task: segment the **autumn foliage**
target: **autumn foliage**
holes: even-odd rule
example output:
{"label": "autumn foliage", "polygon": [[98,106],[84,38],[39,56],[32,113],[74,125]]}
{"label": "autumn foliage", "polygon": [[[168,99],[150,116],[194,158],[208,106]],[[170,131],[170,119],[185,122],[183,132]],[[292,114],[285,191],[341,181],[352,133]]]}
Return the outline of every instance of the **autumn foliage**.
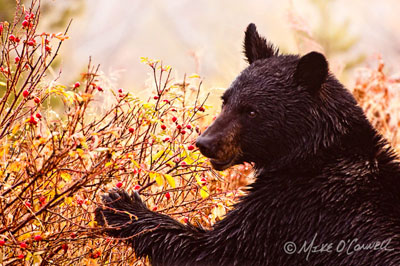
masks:
{"label": "autumn foliage", "polygon": [[[63,42],[68,40],[68,29],[62,33],[36,33],[40,15],[40,1],[33,0],[28,8],[18,3],[14,21],[0,22],[1,61],[0,68],[0,264],[57,265],[145,265],[146,261],[136,259],[131,248],[122,244],[121,240],[104,237],[94,221],[94,212],[102,194],[115,187],[122,188],[129,192],[138,191],[151,210],[168,214],[183,223],[188,222],[208,227],[220,219],[243,192],[240,188],[251,180],[251,165],[242,165],[221,173],[212,170],[207,160],[199,153],[194,143],[196,138],[211,120],[206,102],[207,95],[201,91],[201,80],[196,74],[177,81],[171,75],[171,68],[157,61],[142,57],[142,62],[149,67],[154,79],[149,88],[153,96],[141,100],[128,90],[109,86],[105,77],[99,74],[99,68],[90,62],[86,71],[74,84],[64,85],[57,82],[58,76],[51,79],[48,74],[50,69],[54,74],[53,63]],[[376,70],[364,70],[357,83],[354,93],[374,123],[394,144],[399,145],[397,129],[400,121],[391,112],[399,107],[393,103],[390,87],[399,86],[400,81],[386,77],[381,66]]]}
{"label": "autumn foliage", "polygon": [[376,129],[386,137],[396,150],[398,152],[400,152],[400,134],[399,130],[400,124],[400,81],[399,77],[387,75],[384,70],[384,61],[379,57],[377,65],[374,69],[360,69],[356,78],[356,83],[353,89],[353,94],[358,102],[364,110],[368,118]]}
{"label": "autumn foliage", "polygon": [[[221,175],[211,170],[208,163],[195,146],[194,141],[204,127],[203,123],[207,107],[204,102],[207,96],[200,91],[201,82],[197,74],[178,81],[171,78],[171,68],[158,61],[142,58],[143,63],[149,66],[154,78],[153,83],[149,88],[154,94],[148,99],[140,99],[127,90],[109,87],[104,77],[98,74],[98,67],[89,63],[87,70],[76,83],[66,86],[58,83],[56,78],[51,80],[47,75],[62,43],[68,39],[67,32],[55,34],[35,32],[40,14],[40,1],[33,1],[29,9],[18,4],[14,22],[1,22],[0,134],[0,263],[11,264],[51,265],[117,264],[146,263],[137,261],[130,247],[124,246],[119,240],[102,237],[101,228],[96,227],[93,212],[100,200],[101,194],[114,187],[139,192],[151,210],[170,214],[179,221],[197,223],[207,227],[223,216],[238,194],[239,175],[245,175],[249,170],[242,166]],[[225,178],[236,182],[229,183],[221,182]]]}

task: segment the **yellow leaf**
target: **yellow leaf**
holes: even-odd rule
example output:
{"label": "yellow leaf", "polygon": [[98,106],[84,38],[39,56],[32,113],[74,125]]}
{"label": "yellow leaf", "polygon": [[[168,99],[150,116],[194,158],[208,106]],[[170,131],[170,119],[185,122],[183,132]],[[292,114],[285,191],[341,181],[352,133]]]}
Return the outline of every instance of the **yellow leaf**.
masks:
{"label": "yellow leaf", "polygon": [[91,227],[95,227],[97,224],[97,222],[95,221],[91,221],[91,223],[90,221],[88,225]]}
{"label": "yellow leaf", "polygon": [[203,184],[202,180],[201,182],[202,177],[198,174],[195,174],[196,181],[199,186],[202,186]]}
{"label": "yellow leaf", "polygon": [[203,163],[207,161],[206,158],[207,157],[201,156],[197,159],[197,163],[198,165]]}
{"label": "yellow leaf", "polygon": [[184,160],[187,164],[188,165],[192,165],[194,161],[190,156],[187,156]]}
{"label": "yellow leaf", "polygon": [[[49,89],[49,93],[55,93],[59,95],[63,95],[65,97],[69,97],[69,95],[65,92],[66,86],[61,85],[57,85],[51,89]],[[51,88],[50,86],[49,88]]]}
{"label": "yellow leaf", "polygon": [[140,168],[140,166],[136,161],[132,159],[132,163],[138,168]]}
{"label": "yellow leaf", "polygon": [[9,147],[10,145],[8,144],[6,144],[2,147],[0,147],[0,156],[3,156],[8,154]]}
{"label": "yellow leaf", "polygon": [[17,124],[17,126],[16,124],[12,130],[12,134],[15,135],[19,129],[21,125],[19,124]]}
{"label": "yellow leaf", "polygon": [[147,64],[149,60],[148,57],[140,57],[140,59],[142,63],[146,63]]}
{"label": "yellow leaf", "polygon": [[16,162],[12,162],[8,168],[8,171],[11,172],[19,172],[21,169],[21,163],[17,161]]}
{"label": "yellow leaf", "polygon": [[36,264],[43,262],[42,261],[42,259],[40,255],[35,253],[32,257],[33,259],[33,263]]}
{"label": "yellow leaf", "polygon": [[69,182],[71,179],[71,175],[67,173],[61,173],[61,177],[64,181]]}
{"label": "yellow leaf", "polygon": [[86,142],[86,138],[83,138],[80,143],[81,144],[83,148],[88,149],[88,146]]}
{"label": "yellow leaf", "polygon": [[31,233],[29,232],[24,234],[23,234],[20,236],[18,238],[19,241],[23,241],[23,240],[31,238]]}
{"label": "yellow leaf", "polygon": [[168,151],[160,150],[157,154],[153,156],[153,161],[157,161],[164,153],[164,155],[168,153]]}
{"label": "yellow leaf", "polygon": [[68,99],[71,104],[74,102],[75,94],[74,92],[70,91],[65,91],[67,92],[63,92],[63,95]]}
{"label": "yellow leaf", "polygon": [[150,179],[154,180],[156,181],[158,185],[162,186],[164,184],[164,180],[163,180],[161,175],[159,173],[153,172],[149,172],[149,175]]}
{"label": "yellow leaf", "polygon": [[164,184],[164,181],[161,175],[160,174],[156,174],[156,177],[155,178],[158,185],[161,186]]}
{"label": "yellow leaf", "polygon": [[77,150],[76,148],[76,153],[77,151],[78,155],[82,157],[82,156],[84,153],[84,151],[82,149],[78,148]]}
{"label": "yellow leaf", "polygon": [[71,205],[73,201],[73,198],[71,197],[66,197],[65,199],[64,197],[64,201],[67,205]]}
{"label": "yellow leaf", "polygon": [[167,174],[164,175],[164,176],[166,179],[169,185],[173,188],[177,187],[176,186],[175,180],[171,175]]}
{"label": "yellow leaf", "polygon": [[22,260],[29,261],[32,257],[32,253],[28,251],[27,252],[27,253],[24,259]]}
{"label": "yellow leaf", "polygon": [[203,186],[200,191],[200,196],[204,199],[208,197],[209,195],[208,188],[205,186]]}
{"label": "yellow leaf", "polygon": [[78,102],[81,103],[83,102],[83,99],[79,94],[75,93],[73,95]]}
{"label": "yellow leaf", "polygon": [[152,103],[145,103],[144,105],[143,103],[143,108],[148,109],[152,109],[154,106],[154,104]]}
{"label": "yellow leaf", "polygon": [[155,179],[156,173],[154,172],[149,172],[149,175],[150,179],[153,179],[151,180]]}
{"label": "yellow leaf", "polygon": [[117,138],[119,138],[120,135],[119,135],[117,131],[113,130],[111,132],[109,132]]}
{"label": "yellow leaf", "polygon": [[88,101],[92,98],[93,98],[93,95],[92,94],[82,93],[81,96],[83,101],[87,102]]}
{"label": "yellow leaf", "polygon": [[163,71],[167,71],[171,69],[171,67],[172,66],[168,65],[164,67],[163,66]]}

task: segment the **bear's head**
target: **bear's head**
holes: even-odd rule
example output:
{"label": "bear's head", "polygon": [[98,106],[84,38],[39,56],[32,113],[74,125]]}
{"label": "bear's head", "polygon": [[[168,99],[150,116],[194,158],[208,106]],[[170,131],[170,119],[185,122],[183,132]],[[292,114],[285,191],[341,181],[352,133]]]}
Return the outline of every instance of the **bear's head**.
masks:
{"label": "bear's head", "polygon": [[256,167],[277,167],[297,161],[305,160],[317,154],[319,150],[328,148],[349,132],[351,126],[356,121],[364,120],[364,115],[351,94],[329,73],[327,61],[321,53],[311,52],[301,57],[297,55],[281,55],[275,47],[259,35],[254,24],[250,24],[245,32],[244,53],[250,65],[240,74],[222,96],[223,102],[221,113],[213,123],[198,139],[196,143],[203,155],[210,158],[213,167],[218,170],[222,170],[234,165],[245,161],[255,163]]}

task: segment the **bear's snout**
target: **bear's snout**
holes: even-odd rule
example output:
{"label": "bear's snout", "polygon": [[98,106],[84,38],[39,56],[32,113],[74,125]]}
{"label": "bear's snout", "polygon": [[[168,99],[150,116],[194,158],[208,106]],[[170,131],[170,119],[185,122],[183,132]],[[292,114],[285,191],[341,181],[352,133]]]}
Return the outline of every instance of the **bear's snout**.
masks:
{"label": "bear's snout", "polygon": [[213,149],[216,145],[215,146],[215,142],[212,138],[205,136],[199,136],[196,141],[196,145],[200,150],[201,153],[205,156],[209,158],[211,158],[215,157],[215,152],[212,151],[215,149]]}
{"label": "bear's snout", "polygon": [[196,145],[199,149],[201,153],[205,156],[209,158],[213,168],[217,170],[223,170],[233,165],[236,161],[239,150],[236,142],[234,142],[235,131],[234,128],[224,124],[220,125],[222,120],[220,116],[209,128],[198,137],[196,141]]}

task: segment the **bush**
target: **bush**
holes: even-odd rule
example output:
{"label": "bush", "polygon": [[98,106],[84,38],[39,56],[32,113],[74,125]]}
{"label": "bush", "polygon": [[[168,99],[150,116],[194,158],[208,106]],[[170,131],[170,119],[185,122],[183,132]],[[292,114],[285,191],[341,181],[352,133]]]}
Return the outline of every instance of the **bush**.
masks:
{"label": "bush", "polygon": [[375,69],[364,68],[359,70],[356,79],[356,84],[353,90],[353,94],[358,102],[364,110],[368,118],[376,129],[385,136],[398,152],[400,152],[400,134],[399,130],[400,122],[400,96],[400,79],[397,77],[388,75],[384,71],[384,63],[380,57],[377,66]]}
{"label": "bush", "polygon": [[[208,163],[195,147],[194,142],[201,130],[207,107],[200,89],[201,83],[196,75],[175,82],[171,77],[171,68],[158,61],[142,58],[143,62],[149,66],[155,80],[151,88],[154,92],[152,98],[141,100],[125,90],[109,87],[95,66],[90,63],[82,78],[71,86],[64,86],[46,77],[63,42],[68,39],[67,32],[61,34],[35,33],[40,14],[38,1],[33,1],[28,9],[18,3],[14,22],[1,22],[1,49],[0,154],[0,260],[4,263],[19,263],[24,260],[29,264],[81,265],[91,263],[117,263],[121,264],[144,263],[136,260],[130,247],[125,247],[117,240],[101,237],[94,221],[94,212],[101,195],[113,187],[120,187],[128,191],[138,191],[152,210],[168,214],[183,222],[191,221],[207,227],[222,217],[234,200],[237,190],[231,184],[220,182],[222,176],[211,170]],[[225,174],[229,180],[235,180],[247,170],[243,166],[238,170],[232,170]],[[58,102],[63,106],[57,113],[54,109]],[[101,105],[106,99],[110,102],[108,108]]]}

